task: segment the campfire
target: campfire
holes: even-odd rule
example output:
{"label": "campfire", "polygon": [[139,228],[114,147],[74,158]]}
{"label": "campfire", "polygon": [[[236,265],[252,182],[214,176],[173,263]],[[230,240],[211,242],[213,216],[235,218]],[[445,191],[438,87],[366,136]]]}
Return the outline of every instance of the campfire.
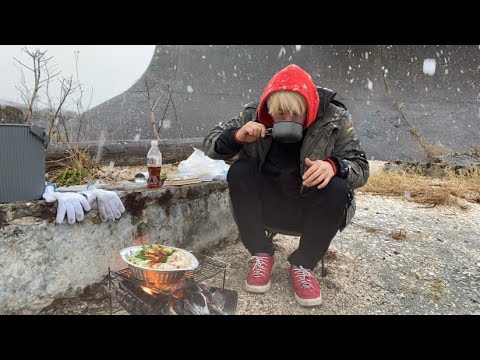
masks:
{"label": "campfire", "polygon": [[[111,298],[120,304],[129,314],[138,315],[226,315],[235,314],[238,298],[238,292],[224,288],[226,271],[228,264],[205,256],[196,256],[199,260],[199,267],[168,288],[160,287],[156,284],[137,279],[128,268],[115,272],[109,272],[108,279],[108,288]],[[223,273],[223,283],[221,288],[209,286],[201,282]]]}

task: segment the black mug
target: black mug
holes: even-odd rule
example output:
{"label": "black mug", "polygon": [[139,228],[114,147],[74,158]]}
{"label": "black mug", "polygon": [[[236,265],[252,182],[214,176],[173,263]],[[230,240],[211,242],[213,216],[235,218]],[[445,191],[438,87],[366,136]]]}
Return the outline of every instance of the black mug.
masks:
{"label": "black mug", "polygon": [[292,121],[278,121],[273,123],[273,127],[267,129],[266,136],[273,136],[274,140],[285,143],[293,143],[301,141],[303,134],[303,123]]}

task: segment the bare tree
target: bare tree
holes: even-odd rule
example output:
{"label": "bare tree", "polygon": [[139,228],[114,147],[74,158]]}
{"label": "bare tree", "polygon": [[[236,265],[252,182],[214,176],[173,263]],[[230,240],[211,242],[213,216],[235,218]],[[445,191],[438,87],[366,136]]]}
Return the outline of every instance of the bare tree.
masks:
{"label": "bare tree", "polygon": [[[65,141],[69,142],[75,139],[75,135],[71,134],[66,123],[68,117],[64,109],[67,101],[72,99],[77,111],[77,116],[73,119],[78,119],[79,121],[76,137],[77,142],[84,124],[85,113],[89,109],[93,93],[93,89],[87,106],[85,107],[83,103],[84,88],[80,82],[78,68],[79,51],[75,51],[74,55],[76,71],[76,79],[72,76],[66,77],[60,76],[61,72],[57,68],[57,66],[51,63],[52,57],[47,57],[46,52],[39,49],[32,51],[26,47],[21,50],[29,56],[34,66],[30,66],[18,59],[14,58],[19,65],[19,69],[21,76],[20,86],[15,86],[19,91],[27,109],[27,113],[25,117],[25,123],[31,125],[35,119],[36,108],[38,103],[44,106],[43,113],[47,112],[46,119],[49,137],[52,141],[59,142]],[[33,87],[28,83],[24,69],[31,71],[34,76]],[[52,85],[54,80],[58,81],[58,96],[53,95]]]}
{"label": "bare tree", "polygon": [[[39,49],[32,51],[26,47],[21,50],[28,55],[32,61],[32,65],[30,66],[15,58],[14,59],[20,66],[19,70],[21,74],[21,85],[15,87],[20,91],[21,97],[25,104],[27,111],[25,118],[25,123],[29,125],[33,124],[33,115],[34,107],[38,98],[38,93],[44,84],[50,82],[51,79],[57,76],[60,72],[55,69],[49,65],[49,61],[53,58],[46,56],[47,51],[42,51]],[[23,69],[25,68],[32,72],[34,77],[34,84],[32,89],[28,84]],[[45,79],[43,77],[46,72]]]}
{"label": "bare tree", "polygon": [[[159,128],[155,120],[155,111],[159,103],[163,96],[162,92],[158,83],[158,82],[153,79],[153,76],[146,74],[143,79],[143,89],[138,91],[134,91],[142,94],[146,99],[147,104],[149,112],[149,119],[155,136],[158,140],[160,137]],[[161,128],[162,123],[160,127]]]}
{"label": "bare tree", "polygon": [[[182,139],[183,137],[183,129],[178,119],[174,102],[172,97],[173,95],[173,87],[171,83],[161,84],[156,80],[154,75],[151,72],[144,75],[142,85],[142,89],[131,91],[140,94],[145,97],[149,113],[149,120],[156,138],[160,139],[160,131],[162,127],[170,104],[172,104],[175,118],[180,130]],[[156,114],[157,108],[161,103],[162,98],[166,101],[163,111],[162,116],[158,122],[156,120]],[[162,110],[160,105],[160,110]]]}

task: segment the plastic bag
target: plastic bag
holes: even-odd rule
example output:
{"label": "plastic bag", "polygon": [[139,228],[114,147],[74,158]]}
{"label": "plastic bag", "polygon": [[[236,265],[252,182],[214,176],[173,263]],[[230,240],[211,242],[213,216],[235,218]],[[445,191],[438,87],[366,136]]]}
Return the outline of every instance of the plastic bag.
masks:
{"label": "plastic bag", "polygon": [[194,148],[194,152],[187,159],[180,162],[178,169],[178,174],[193,174],[201,180],[204,181],[210,181],[214,180],[219,181],[225,181],[229,166],[224,160],[214,160],[206,156],[202,150]]}

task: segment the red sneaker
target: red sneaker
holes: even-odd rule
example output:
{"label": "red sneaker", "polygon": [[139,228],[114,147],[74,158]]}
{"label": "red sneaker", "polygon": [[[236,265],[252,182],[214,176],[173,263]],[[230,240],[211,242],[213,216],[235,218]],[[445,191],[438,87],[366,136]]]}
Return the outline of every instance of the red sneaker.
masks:
{"label": "red sneaker", "polygon": [[291,279],[295,294],[295,298],[298,303],[303,306],[316,306],[321,304],[322,302],[321,290],[315,277],[312,270],[306,269],[301,266],[300,267],[292,265],[289,270],[290,277]]}
{"label": "red sneaker", "polygon": [[271,283],[271,275],[273,270],[274,262],[274,257],[266,254],[263,255],[253,256],[249,259],[249,264],[250,268],[245,283],[246,290],[250,292],[259,293],[264,293],[270,289]]}

